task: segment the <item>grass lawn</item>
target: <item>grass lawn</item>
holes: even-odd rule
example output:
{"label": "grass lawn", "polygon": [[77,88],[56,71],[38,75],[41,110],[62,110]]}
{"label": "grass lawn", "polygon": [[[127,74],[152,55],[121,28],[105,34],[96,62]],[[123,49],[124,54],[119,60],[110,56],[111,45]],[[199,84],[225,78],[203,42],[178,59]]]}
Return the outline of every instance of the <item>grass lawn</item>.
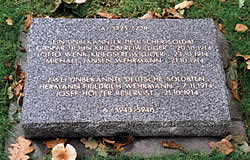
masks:
{"label": "grass lawn", "polygon": [[[149,10],[161,13],[164,8],[172,7],[183,0],[89,0],[85,3],[81,5],[63,4],[59,7],[55,13],[49,13],[55,6],[52,0],[46,0],[42,1],[38,0],[0,0],[0,83],[0,159],[2,160],[6,159],[6,153],[3,152],[5,139],[8,135],[8,131],[12,123],[8,118],[8,109],[9,101],[7,96],[5,93],[5,83],[4,76],[14,75],[14,71],[16,56],[15,52],[18,48],[18,42],[17,38],[20,31],[20,26],[24,24],[25,15],[33,12],[34,17],[43,17],[47,16],[54,17],[62,17],[60,16],[83,18],[87,17],[90,18],[97,17],[96,12],[105,10],[111,13],[117,14],[121,14],[121,18],[136,18],[142,16]],[[228,0],[225,2],[220,2],[220,0],[195,0],[194,5],[190,8],[185,10],[184,17],[187,18],[212,18],[217,22],[222,24],[225,36],[229,42],[230,48],[230,54],[234,57],[235,53],[239,52],[242,54],[249,54],[249,44],[248,36],[249,30],[243,33],[233,31],[237,23],[244,24],[249,27],[250,23],[248,15],[249,13],[249,3],[245,3],[243,7],[239,8],[239,0]],[[247,128],[249,125],[249,113],[250,99],[249,95],[250,85],[250,71],[244,70],[245,64],[242,59],[237,58],[240,67],[238,68],[239,80],[239,84],[238,91],[242,98],[240,102],[242,115]],[[196,153],[192,153],[185,155],[182,153],[163,157],[161,159],[224,159],[246,159],[236,152],[229,156],[219,155],[221,154],[207,155]],[[13,21],[13,25],[8,25],[5,21],[10,17]],[[133,157],[135,160],[144,159],[140,157]],[[132,159],[124,156],[118,159]]]}

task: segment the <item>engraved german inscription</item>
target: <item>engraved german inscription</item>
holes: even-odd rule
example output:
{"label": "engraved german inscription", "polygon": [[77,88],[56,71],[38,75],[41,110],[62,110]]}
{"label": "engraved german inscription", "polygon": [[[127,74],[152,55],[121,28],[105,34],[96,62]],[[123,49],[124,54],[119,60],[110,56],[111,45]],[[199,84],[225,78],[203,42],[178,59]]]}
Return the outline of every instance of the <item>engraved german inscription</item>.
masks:
{"label": "engraved german inscription", "polygon": [[120,134],[126,134],[135,133],[135,136],[226,136],[230,127],[230,117],[228,109],[229,104],[220,52],[226,47],[222,46],[223,42],[212,19],[104,19],[98,18],[94,19],[88,18],[82,19],[68,18],[64,19],[54,18],[33,18],[31,24],[28,35],[28,46],[26,79],[22,112],[22,121],[26,138],[48,138],[69,137],[116,136]]}

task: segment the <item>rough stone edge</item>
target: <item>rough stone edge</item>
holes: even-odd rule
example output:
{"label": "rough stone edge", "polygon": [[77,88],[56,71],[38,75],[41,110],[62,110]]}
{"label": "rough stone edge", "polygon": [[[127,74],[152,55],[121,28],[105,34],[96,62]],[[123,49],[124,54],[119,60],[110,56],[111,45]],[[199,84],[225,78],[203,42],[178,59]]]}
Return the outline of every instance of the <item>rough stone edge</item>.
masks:
{"label": "rough stone edge", "polygon": [[229,127],[232,128],[232,124],[231,111],[230,113],[232,106],[232,98],[230,96],[229,90],[227,85],[226,82],[226,76],[225,69],[228,67],[229,63],[230,59],[231,61],[231,56],[229,54],[229,45],[227,40],[224,35],[219,29],[217,24],[216,21],[213,20],[214,25],[216,30],[216,41],[218,45],[218,50],[221,61],[221,65],[220,66],[221,72],[223,75],[225,90],[226,95],[227,99],[228,105],[227,109],[229,113],[230,123]]}
{"label": "rough stone edge", "polygon": [[[22,124],[26,138],[39,138],[44,137],[48,138],[69,137],[76,138],[78,137],[91,136],[95,135],[96,137],[101,136],[118,136],[125,135],[131,133],[136,136],[148,137],[149,136],[173,136],[171,137],[178,136],[220,136],[222,137],[228,134],[231,127],[231,121],[219,121],[218,122],[212,121],[183,121],[175,122],[175,126],[171,127],[166,123],[170,122],[159,122],[156,124],[153,122],[149,122],[145,123],[141,122],[108,122],[110,121],[99,123],[64,123],[56,124],[58,123],[50,124]],[[107,134],[107,131],[112,125],[112,128],[116,128],[116,130],[111,130],[109,134]],[[62,132],[66,130],[70,132]],[[106,132],[103,132],[104,129]],[[46,136],[43,135],[46,133]]]}

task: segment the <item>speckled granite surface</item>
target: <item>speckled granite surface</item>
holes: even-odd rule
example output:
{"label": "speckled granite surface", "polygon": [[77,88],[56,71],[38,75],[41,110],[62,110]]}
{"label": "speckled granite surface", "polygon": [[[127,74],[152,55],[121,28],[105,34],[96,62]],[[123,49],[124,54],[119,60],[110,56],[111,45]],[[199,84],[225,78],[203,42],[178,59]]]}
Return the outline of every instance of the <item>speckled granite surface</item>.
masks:
{"label": "speckled granite surface", "polygon": [[[30,138],[43,137],[72,137],[95,136],[113,136],[128,133],[132,133],[137,136],[222,136],[228,133],[231,124],[229,112],[229,104],[223,68],[219,53],[221,47],[217,29],[212,19],[187,19],[183,20],[167,19],[150,20],[122,19],[111,20],[107,19],[54,19],[48,18],[44,19],[34,18],[32,22],[28,37],[28,59],[24,101],[22,113],[22,124],[26,137]],[[99,78],[116,77],[113,81],[105,82],[105,85],[117,84],[122,86],[114,89],[107,87],[100,94],[100,89],[94,88],[86,90],[87,85],[94,87],[104,83],[97,82]],[[144,84],[143,88],[135,89],[127,88],[131,77],[142,77],[138,83],[135,79],[133,83]],[[79,83],[80,88],[76,85],[74,89],[68,89],[76,77],[85,77],[85,81]],[[103,96],[104,91],[110,91],[107,95]],[[165,84],[165,88],[156,84]],[[83,94],[91,90],[87,96]]]}

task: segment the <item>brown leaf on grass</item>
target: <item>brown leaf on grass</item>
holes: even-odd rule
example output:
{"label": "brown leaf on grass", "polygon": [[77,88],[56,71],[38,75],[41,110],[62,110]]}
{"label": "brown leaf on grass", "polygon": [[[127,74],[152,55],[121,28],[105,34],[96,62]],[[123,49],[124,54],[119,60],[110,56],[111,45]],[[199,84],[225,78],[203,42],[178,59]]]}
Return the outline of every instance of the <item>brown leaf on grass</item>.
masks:
{"label": "brown leaf on grass", "polygon": [[72,145],[68,144],[67,144],[65,148],[63,143],[60,143],[53,147],[52,152],[52,160],[75,160],[77,156],[77,153],[75,149]]}
{"label": "brown leaf on grass", "polygon": [[243,60],[250,60],[250,55],[241,55],[238,51],[235,56],[237,57],[241,57],[245,59]]}
{"label": "brown leaf on grass", "polygon": [[125,150],[125,148],[119,148],[122,146],[120,146],[116,148],[115,149],[116,152],[121,152]]}
{"label": "brown leaf on grass", "polygon": [[67,17],[63,16],[59,16],[61,17],[56,17],[58,18],[65,19]]}
{"label": "brown leaf on grass", "polygon": [[246,63],[247,65],[247,69],[250,70],[250,61],[249,59]]}
{"label": "brown leaf on grass", "polygon": [[9,17],[6,21],[7,24],[12,26],[13,24],[13,20]]}
{"label": "brown leaf on grass", "polygon": [[115,144],[115,141],[109,140],[105,138],[103,138],[103,141],[110,144]]}
{"label": "brown leaf on grass", "polygon": [[226,155],[229,155],[232,151],[233,153],[233,145],[226,139],[222,139],[221,141],[217,142],[213,142],[213,141],[208,143],[208,144],[212,150],[217,150]]}
{"label": "brown leaf on grass", "polygon": [[19,104],[22,97],[23,98],[24,97],[24,93],[20,93],[17,99],[17,104]]}
{"label": "brown leaf on grass", "polygon": [[22,87],[23,89],[22,84],[18,84],[17,82],[17,84],[14,88],[15,97],[16,96],[17,96],[20,94]]}
{"label": "brown leaf on grass", "polygon": [[213,148],[214,145],[215,147],[216,142],[215,141],[211,141],[209,142],[208,143],[209,147],[212,148]]}
{"label": "brown leaf on grass", "polygon": [[243,17],[239,16],[238,19],[242,21],[248,21],[249,18],[247,17]]}
{"label": "brown leaf on grass", "polygon": [[97,12],[97,16],[98,15],[101,17],[111,19],[118,19],[122,16],[115,16],[113,13],[109,13],[106,11],[102,12]]}
{"label": "brown leaf on grass", "polygon": [[25,154],[31,153],[34,149],[32,146],[30,146],[32,142],[31,140],[28,140],[24,138],[21,136],[17,138],[16,143],[17,144],[11,144],[12,147],[10,148],[8,148],[8,150],[11,155],[7,157],[11,160],[28,160],[30,157]]}
{"label": "brown leaf on grass", "polygon": [[29,29],[31,22],[31,20],[33,16],[33,12],[31,12],[29,16],[28,14],[26,17],[24,28],[25,29]]}
{"label": "brown leaf on grass", "polygon": [[165,7],[162,11],[162,17],[166,16],[167,14],[168,13],[166,8]]}
{"label": "brown leaf on grass", "polygon": [[22,52],[26,52],[26,49],[23,47],[18,47],[18,49]]}
{"label": "brown leaf on grass", "polygon": [[52,148],[56,146],[58,144],[64,143],[63,144],[67,141],[67,139],[63,139],[57,138],[55,140],[51,140],[43,142],[43,144],[45,144],[47,148],[51,149]]}
{"label": "brown leaf on grass", "polygon": [[21,80],[24,80],[25,78],[25,72],[21,72],[19,76],[17,77]]}
{"label": "brown leaf on grass", "polygon": [[82,138],[81,137],[80,142],[84,144],[85,146],[85,148],[90,148],[92,150],[96,149],[98,146],[98,142],[96,140],[92,139],[92,137],[87,138],[89,139]]}
{"label": "brown leaf on grass", "polygon": [[117,152],[120,152],[124,150],[125,149],[120,147],[125,146],[132,143],[133,141],[133,137],[134,136],[130,135],[128,136],[127,137],[127,141],[119,143],[115,143],[113,147]]}
{"label": "brown leaf on grass", "polygon": [[240,32],[244,32],[248,30],[248,27],[246,25],[242,24],[236,24],[235,29],[235,31]]}
{"label": "brown leaf on grass", "polygon": [[17,102],[19,105],[19,103],[21,99],[22,98],[24,97],[24,93],[25,77],[25,72],[22,72],[21,70],[21,66],[17,63],[16,62],[15,75],[17,78],[18,82],[14,82],[11,84],[11,88],[14,92],[15,96],[19,98],[17,98]]}
{"label": "brown leaf on grass", "polygon": [[233,96],[234,98],[240,101],[240,99],[239,95],[236,90],[237,90],[238,84],[238,82],[236,81],[232,81],[232,87],[231,92],[232,90]]}
{"label": "brown leaf on grass", "polygon": [[20,99],[24,97],[24,93],[25,77],[25,72],[22,72],[22,73],[19,77],[20,80],[18,82],[14,82],[11,84],[11,88],[14,92],[15,96],[18,97],[17,102],[18,105],[20,100]]}
{"label": "brown leaf on grass", "polygon": [[124,146],[128,144],[123,143],[115,143],[113,147],[117,152],[120,152],[124,150],[125,149],[120,147]]}
{"label": "brown leaf on grass", "polygon": [[226,0],[218,0],[221,2],[226,2]]}
{"label": "brown leaf on grass", "polygon": [[194,4],[194,2],[192,1],[185,1],[187,0],[183,1],[183,2],[176,5],[175,6],[174,8],[176,9],[180,9],[181,11],[181,9],[188,8]]}
{"label": "brown leaf on grass", "polygon": [[231,135],[229,135],[224,138],[225,139],[229,141],[233,139],[233,136]]}
{"label": "brown leaf on grass", "polygon": [[173,8],[169,8],[168,10],[167,8],[167,12],[173,15],[168,16],[168,18],[178,18],[183,19],[184,18],[180,13],[176,11],[177,10]]}
{"label": "brown leaf on grass", "polygon": [[152,11],[148,11],[146,14],[141,17],[137,18],[140,19],[155,19],[159,18],[159,14],[158,17],[156,13]]}
{"label": "brown leaf on grass", "polygon": [[224,30],[221,23],[217,25],[219,26],[218,27],[221,32],[224,32]]}
{"label": "brown leaf on grass", "polygon": [[180,146],[178,143],[177,145],[175,141],[169,141],[171,142],[166,141],[162,141],[162,146],[167,148],[174,149],[183,149],[183,147],[180,143]]}

